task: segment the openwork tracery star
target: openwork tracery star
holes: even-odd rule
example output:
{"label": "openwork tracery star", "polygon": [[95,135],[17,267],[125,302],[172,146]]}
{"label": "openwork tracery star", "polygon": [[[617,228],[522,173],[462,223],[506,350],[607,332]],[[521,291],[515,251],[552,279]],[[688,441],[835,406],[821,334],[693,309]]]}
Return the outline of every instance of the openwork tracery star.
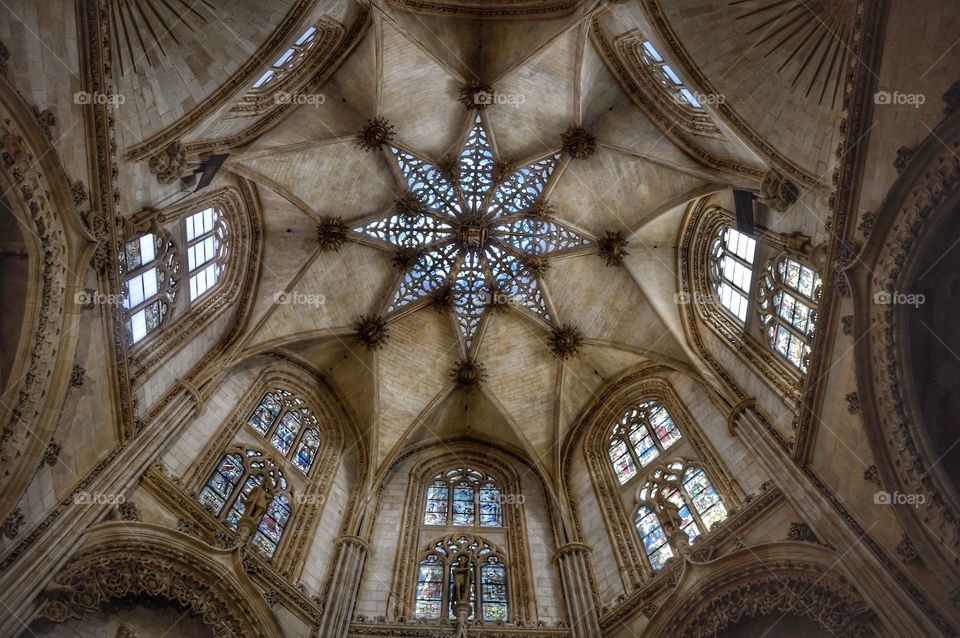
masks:
{"label": "openwork tracery star", "polygon": [[481,116],[477,112],[455,166],[441,167],[395,145],[388,148],[410,193],[422,204],[419,211],[403,200],[382,218],[357,227],[354,231],[404,249],[418,250],[418,259],[407,268],[385,311],[391,313],[448,287],[451,293],[453,310],[467,350],[471,350],[484,314],[491,304],[507,302],[546,321],[551,320],[533,262],[546,255],[587,245],[591,240],[543,214],[543,193],[561,155],[555,152],[495,179],[505,164],[497,158]]}

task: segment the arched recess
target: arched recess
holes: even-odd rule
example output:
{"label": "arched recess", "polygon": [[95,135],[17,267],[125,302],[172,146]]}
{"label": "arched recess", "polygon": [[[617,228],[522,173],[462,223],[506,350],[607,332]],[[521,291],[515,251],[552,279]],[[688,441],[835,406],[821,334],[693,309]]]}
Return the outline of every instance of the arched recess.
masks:
{"label": "arched recess", "polygon": [[4,214],[9,222],[17,225],[27,257],[26,278],[21,295],[4,300],[4,314],[12,310],[11,322],[17,324],[19,333],[0,399],[0,447],[0,519],[5,518],[18,501],[40,463],[56,424],[69,383],[77,342],[79,300],[77,294],[94,248],[92,240],[79,224],[69,181],[56,151],[30,108],[6,79],[0,75],[0,188],[4,194]]}
{"label": "arched recess", "polygon": [[[254,183],[238,176],[230,175],[228,185],[162,210],[149,209],[137,214],[125,224],[123,242],[129,241],[147,232],[161,232],[174,238],[175,247],[182,261],[177,299],[170,311],[172,315],[156,330],[134,345],[127,348],[131,365],[131,383],[146,377],[151,370],[177,353],[225,312],[233,310],[236,314],[234,324],[239,326],[252,304],[255,285],[260,273],[263,233],[263,217]],[[189,299],[186,266],[186,243],[183,233],[184,219],[193,213],[210,206],[221,211],[227,226],[229,247],[222,277],[216,287],[192,304]]]}
{"label": "arched recess", "polygon": [[260,592],[244,573],[244,550],[218,550],[192,537],[157,525],[127,521],[103,523],[91,529],[84,545],[70,560],[44,592],[44,601],[37,617],[60,623],[72,619],[81,619],[106,603],[134,596],[143,596],[167,601],[199,617],[218,638],[281,638],[284,634]]}
{"label": "arched recess", "polygon": [[957,276],[957,216],[960,209],[960,165],[956,159],[960,143],[960,113],[953,113],[922,142],[877,211],[872,231],[851,275],[854,292],[853,330],[858,396],[866,430],[884,492],[911,495],[920,505],[905,504],[893,505],[907,539],[956,600],[960,593],[960,485],[957,480],[955,448],[950,449],[960,434],[956,400],[960,367],[956,360],[956,316],[950,310],[960,307],[960,280]]}
{"label": "arched recess", "polygon": [[[484,472],[495,479],[504,497],[508,499],[502,507],[504,540],[501,544],[506,549],[509,587],[508,592],[511,623],[519,624],[535,621],[537,601],[534,589],[534,576],[531,563],[520,470],[532,471],[528,464],[493,446],[465,441],[455,441],[413,450],[397,459],[396,465],[415,454],[418,460],[408,482],[402,517],[403,525],[394,565],[392,589],[397,595],[388,610],[390,619],[409,618],[414,605],[414,592],[418,561],[436,538],[456,531],[455,527],[437,527],[435,532],[421,525],[425,509],[427,488],[437,474],[452,468],[466,466]],[[553,512],[547,499],[547,516],[553,519]],[[542,478],[537,474],[536,481],[543,486]]]}
{"label": "arched recess", "polygon": [[[563,450],[564,484],[571,485],[570,469],[573,464],[573,455],[580,452],[584,455],[596,497],[612,547],[617,549],[613,552],[625,589],[630,592],[654,575],[646,558],[635,523],[635,510],[628,509],[621,495],[622,488],[613,469],[608,451],[611,432],[623,412],[638,402],[653,399],[662,403],[681,432],[698,464],[703,467],[720,494],[729,511],[739,507],[743,500],[742,491],[710,442],[703,435],[694,418],[663,375],[668,369],[657,364],[633,371],[608,387],[581,418]],[[570,499],[570,510],[580,538],[584,538],[580,512],[576,499]],[[636,504],[631,500],[629,508]],[[663,458],[672,458],[668,453]]]}
{"label": "arched recess", "polygon": [[[678,263],[690,266],[680,269],[683,290],[689,291],[688,302],[695,312],[691,313],[685,303],[682,309],[689,319],[707,326],[744,364],[757,377],[768,385],[778,396],[797,401],[800,397],[800,372],[763,342],[762,330],[748,330],[719,304],[713,284],[711,254],[718,232],[725,226],[735,227],[735,214],[721,207],[708,204],[708,196],[697,201],[689,213],[681,231],[678,254]],[[764,264],[782,254],[811,266],[811,256],[799,249],[802,237],[791,243],[779,234],[759,227],[754,230],[758,253],[754,259],[753,282],[749,295],[748,323],[756,322],[756,284]],[[706,345],[694,344],[702,352]]]}
{"label": "arched recess", "polygon": [[699,564],[687,562],[676,588],[653,615],[641,635],[650,637],[711,638],[745,620],[772,615],[789,615],[810,620],[823,629],[826,635],[850,638],[867,638],[877,635],[875,615],[852,586],[834,571],[837,557],[831,550],[809,543],[799,542],[781,542],[755,546],[729,554],[711,562]]}
{"label": "arched recess", "polygon": [[[254,445],[274,457],[277,466],[284,468],[284,475],[293,485],[293,514],[273,562],[275,568],[297,579],[302,573],[321,518],[328,503],[334,479],[347,451],[347,441],[357,442],[353,419],[333,389],[316,373],[290,360],[270,363],[245,392],[245,396],[224,419],[216,434],[203,447],[182,482],[189,488],[194,501],[226,452],[233,447]],[[294,463],[279,452],[249,424],[248,420],[266,393],[279,388],[285,389],[302,399],[317,420],[321,445],[306,476],[297,469]],[[366,472],[365,447],[357,443],[357,466],[356,479],[359,485]],[[356,506],[356,494],[344,509],[344,525]]]}

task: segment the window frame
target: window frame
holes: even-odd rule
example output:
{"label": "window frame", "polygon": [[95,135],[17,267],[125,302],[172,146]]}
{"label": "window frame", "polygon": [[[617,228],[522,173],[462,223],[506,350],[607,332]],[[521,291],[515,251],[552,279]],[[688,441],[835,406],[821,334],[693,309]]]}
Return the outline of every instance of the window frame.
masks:
{"label": "window frame", "polygon": [[[757,238],[741,232],[729,224],[720,224],[714,232],[715,235],[711,243],[710,256],[710,268],[711,286],[718,304],[728,315],[744,328],[748,327],[754,295],[753,291],[758,279],[756,275],[757,257],[760,242]],[[723,261],[727,257],[742,267],[748,272],[750,277],[746,290],[724,275]],[[730,247],[728,233],[736,233],[752,243],[751,258],[749,262]],[[724,303],[719,289],[725,284],[743,300],[743,318]]]}
{"label": "window frame", "polygon": [[[174,240],[161,228],[152,227],[123,242],[123,251],[121,257],[121,280],[122,302],[125,320],[124,329],[127,346],[131,348],[138,348],[158,334],[163,325],[175,311],[176,299],[179,287],[179,273],[180,269],[179,256]],[[150,296],[145,296],[136,304],[132,304],[130,283],[137,279],[142,278],[152,270],[156,271],[155,291]],[[135,339],[134,317],[156,304],[158,318],[154,328],[146,328],[146,314],[144,314],[144,334],[140,337]],[[143,240],[148,237],[153,237],[152,258],[148,261],[144,261],[143,248]],[[131,269],[129,245],[137,243],[138,265]]]}
{"label": "window frame", "polygon": [[[410,613],[411,618],[432,621],[453,620],[451,593],[453,586],[453,570],[460,556],[467,556],[472,571],[471,590],[472,615],[468,618],[486,625],[501,621],[508,622],[514,613],[511,602],[510,567],[503,551],[491,542],[478,535],[467,532],[454,534],[430,541],[428,550],[421,553],[415,564],[415,576],[413,584],[412,606]],[[432,602],[436,599],[420,597],[421,583],[437,581],[421,581],[421,569],[426,565],[432,567],[441,566],[439,617],[417,614],[420,601]],[[493,566],[500,570],[503,577],[503,601],[486,601],[484,573]],[[505,613],[503,618],[486,618],[486,605],[503,603]]]}
{"label": "window frame", "polygon": [[[315,466],[324,443],[319,422],[314,410],[302,398],[292,391],[278,386],[266,390],[245,419],[247,425],[287,462],[291,464],[303,475],[309,477]],[[287,414],[293,414],[299,422],[299,428],[290,441],[285,452],[274,443],[274,439]],[[278,409],[263,433],[253,422],[254,417],[259,418],[258,412],[265,404],[270,395],[277,399]],[[317,444],[313,452],[311,462],[305,471],[297,461],[297,457],[307,435],[311,430],[315,433]]]}
{"label": "window frame", "polygon": [[[218,206],[210,205],[196,210],[184,216],[183,224],[184,252],[187,258],[186,269],[189,289],[188,294],[188,301],[191,305],[201,302],[203,298],[216,289],[222,280],[226,265],[229,247],[229,226],[225,214]],[[193,258],[194,248],[201,246],[207,239],[214,239],[214,247],[211,256],[191,268],[190,263]],[[194,219],[205,214],[208,211],[212,211],[214,216],[209,230],[191,238],[193,231],[191,224],[195,227]],[[194,282],[211,267],[215,268],[214,282],[199,293],[194,295],[195,286]]]}
{"label": "window frame", "polygon": [[[661,458],[667,451],[684,438],[684,434],[664,401],[656,397],[648,397],[633,402],[626,408],[622,410],[620,416],[611,428],[607,448],[607,457],[619,487],[623,487],[643,474],[656,460]],[[652,449],[658,452],[644,464],[631,435],[637,425],[645,429],[653,444]],[[610,453],[617,443],[625,445],[634,470],[632,475],[622,481],[616,467],[616,462]],[[672,430],[678,434],[668,445],[664,445],[662,440],[649,416],[659,410],[663,410],[673,427]],[[625,422],[632,412],[636,412],[639,409],[647,410],[642,422],[638,419],[633,427]],[[617,459],[624,458],[621,454]]]}
{"label": "window frame", "polygon": [[[424,487],[424,505],[420,512],[419,524],[424,527],[445,527],[499,529],[504,528],[503,491],[498,480],[486,472],[467,466],[455,466],[442,471],[429,480]],[[457,499],[457,487],[466,481],[472,490],[472,523],[454,523],[453,519],[455,515],[455,502],[462,499]],[[445,497],[446,508],[444,512],[445,523],[433,523],[427,521],[428,515],[438,513],[428,509],[431,502],[436,502],[440,499],[431,498],[431,490],[435,487],[444,487],[447,493]],[[485,502],[481,498],[481,491],[495,491],[497,495],[496,500],[488,501],[496,504],[497,525],[483,524],[483,506]]]}
{"label": "window frame", "polygon": [[[807,370],[807,359],[810,353],[817,323],[823,280],[816,268],[792,255],[781,253],[768,261],[757,280],[756,299],[756,312],[759,318],[766,344],[778,357],[803,375]],[[795,264],[800,272],[807,270],[812,273],[811,291],[810,295],[786,282],[786,272],[790,263]],[[806,309],[805,320],[808,327],[806,331],[800,329],[787,317],[782,314],[783,301],[789,298],[793,300],[794,306],[802,306]],[[801,352],[799,361],[795,361],[777,348],[777,337],[781,327],[789,336],[787,350],[789,354],[790,344],[796,339],[800,344]]]}
{"label": "window frame", "polygon": [[[242,450],[233,449],[224,452],[197,493],[196,499],[202,509],[212,516],[232,534],[236,534],[238,524],[246,511],[246,500],[250,492],[258,485],[269,478],[273,484],[274,496],[250,537],[249,542],[257,548],[259,556],[265,560],[272,561],[277,555],[284,540],[294,514],[291,499],[290,486],[282,470],[271,456],[256,448],[249,447]],[[223,479],[232,485],[230,492],[225,496],[214,487],[214,480],[216,476],[224,477],[221,469],[229,457],[240,457],[242,471],[235,482]],[[276,524],[275,507],[283,507],[286,511],[285,521],[280,525],[279,538],[275,543],[261,528],[269,516]],[[204,493],[208,491],[223,502],[218,509],[209,507],[203,500]],[[256,540],[261,537],[265,538],[267,543],[273,546],[273,552],[265,556]],[[251,482],[250,489],[246,489]],[[242,510],[237,506],[242,505]]]}
{"label": "window frame", "polygon": [[[656,573],[664,567],[655,568],[646,549],[645,538],[638,525],[641,519],[639,515],[641,510],[646,509],[655,517],[662,532],[664,524],[654,498],[665,490],[671,491],[663,497],[678,505],[682,502],[681,512],[686,509],[689,520],[680,527],[686,532],[691,544],[713,531],[713,528],[730,517],[730,511],[723,494],[718,490],[716,481],[711,479],[703,462],[677,458],[666,460],[651,468],[645,476],[645,481],[638,489],[634,509],[634,526],[640,539],[642,549],[648,565]],[[711,489],[716,494],[716,500],[700,511],[694,499],[707,489]],[[688,479],[690,472],[697,472],[704,477],[706,486],[694,495],[690,493],[688,486],[696,475]],[[714,519],[708,528],[704,515],[717,507],[721,508],[724,516]],[[674,556],[673,548],[668,543],[670,556]],[[669,557],[663,559],[665,565]],[[664,546],[659,545],[657,551]],[[673,498],[676,493],[678,499]]]}

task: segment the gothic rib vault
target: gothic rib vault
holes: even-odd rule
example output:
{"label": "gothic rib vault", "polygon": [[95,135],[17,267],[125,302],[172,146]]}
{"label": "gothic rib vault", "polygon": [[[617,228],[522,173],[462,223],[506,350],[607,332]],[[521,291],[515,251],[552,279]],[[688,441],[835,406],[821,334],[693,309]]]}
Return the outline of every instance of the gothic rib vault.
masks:
{"label": "gothic rib vault", "polygon": [[[285,287],[292,299],[324,299],[324,303],[266,307],[245,348],[250,353],[275,348],[309,352],[320,361],[332,361],[348,348],[364,362],[362,374],[378,400],[356,404],[368,426],[378,464],[388,463],[411,441],[475,432],[476,424],[536,459],[544,473],[555,473],[556,447],[596,387],[629,367],[651,359],[686,366],[687,355],[647,296],[653,293],[673,304],[672,292],[652,290],[674,270],[671,258],[640,240],[623,267],[608,266],[598,254],[598,240],[611,231],[633,236],[655,212],[711,184],[711,173],[682,158],[651,131],[649,150],[642,155],[621,147],[620,120],[610,114],[632,110],[597,57],[580,57],[587,36],[586,23],[555,36],[505,69],[488,98],[495,103],[459,99],[464,80],[456,70],[429,54],[413,34],[384,18],[344,65],[345,77],[359,68],[379,68],[374,76],[353,77],[350,106],[332,99],[320,108],[305,106],[227,162],[231,168],[281,195],[319,222],[337,217],[352,229],[339,251],[308,254]],[[486,383],[457,410],[445,404],[459,401],[450,373],[462,358],[473,358],[486,369]],[[353,346],[354,322],[365,315],[383,316],[390,338],[372,354]],[[563,363],[550,350],[552,331],[571,325],[582,334],[582,357]],[[595,152],[578,160],[564,149],[564,133],[579,124],[595,142]],[[378,117],[389,127],[391,140],[366,150],[353,138]],[[410,191],[416,199],[415,214],[402,210]],[[424,308],[450,302],[452,313]],[[640,270],[633,254],[653,262]],[[375,62],[379,46],[392,53]],[[293,232],[309,232],[304,218]],[[411,259],[407,251],[431,248]],[[477,213],[485,217],[474,224],[467,219]],[[277,293],[261,293],[261,304]],[[438,300],[450,288],[452,299]],[[484,247],[472,253],[472,241]]]}
{"label": "gothic rib vault", "polygon": [[[960,492],[954,443],[958,367],[950,330],[960,297],[956,212],[960,206],[960,53],[956,2],[929,0],[923,10],[890,0],[139,0],[7,0],[0,4],[0,360],[0,636],[359,638],[696,638],[960,636]],[[752,216],[739,215],[737,193],[752,193]]]}

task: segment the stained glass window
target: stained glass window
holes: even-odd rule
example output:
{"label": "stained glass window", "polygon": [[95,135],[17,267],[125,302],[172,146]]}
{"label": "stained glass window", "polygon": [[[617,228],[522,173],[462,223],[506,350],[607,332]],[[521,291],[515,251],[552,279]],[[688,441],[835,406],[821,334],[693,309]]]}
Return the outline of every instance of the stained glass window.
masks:
{"label": "stained glass window", "polygon": [[624,484],[636,476],[640,468],[646,467],[663,452],[682,437],[667,409],[659,401],[648,400],[628,408],[621,416],[614,428],[609,442],[608,453],[615,473],[620,484]]}
{"label": "stained glass window", "polygon": [[679,511],[680,527],[688,536],[691,542],[714,525],[727,518],[727,511],[720,497],[702,468],[676,461],[656,467],[639,493],[640,501],[635,520],[636,525],[652,568],[657,572],[673,554],[662,527],[663,522],[658,516],[655,501],[658,495],[676,505]]}
{"label": "stained glass window", "polygon": [[126,328],[130,345],[135,345],[157,329],[166,317],[175,300],[178,278],[179,262],[171,241],[156,233],[148,233],[126,243],[121,261],[121,268],[123,276],[123,304],[126,314]]}
{"label": "stained glass window", "polygon": [[318,40],[318,31],[316,27],[310,26],[274,63],[254,84],[252,88],[256,90],[262,89],[284,77],[303,60]]}
{"label": "stained glass window", "polygon": [[756,248],[756,240],[728,226],[720,227],[711,252],[712,264],[712,276],[717,297],[723,307],[738,319],[740,323],[744,323],[747,316]]}
{"label": "stained glass window", "polygon": [[225,455],[197,497],[201,505],[222,521],[234,533],[246,510],[248,499],[252,491],[266,480],[266,486],[272,498],[256,529],[251,542],[263,558],[270,559],[275,553],[291,515],[291,511],[286,482],[281,470],[275,467],[273,461],[258,450],[248,449],[243,455],[231,452]]}
{"label": "stained glass window", "polygon": [[454,583],[454,571],[463,557],[472,574],[470,596],[472,611],[470,619],[477,618],[484,622],[509,621],[509,607],[508,571],[503,552],[481,537],[470,534],[455,534],[432,542],[418,564],[415,586],[413,618],[436,620],[443,618],[453,619]]}
{"label": "stained glass window", "polygon": [[219,210],[211,207],[202,210],[186,218],[187,259],[191,301],[195,300],[203,294],[216,286],[222,273],[226,256],[226,219]]}
{"label": "stained glass window", "polygon": [[760,278],[758,289],[758,312],[771,347],[800,371],[806,372],[810,346],[815,329],[821,286],[820,276],[815,270],[789,257],[782,256],[767,266]]}
{"label": "stained glass window", "polygon": [[480,595],[482,602],[482,620],[487,621],[506,621],[508,604],[507,595],[507,576],[505,566],[500,563],[498,558],[491,556],[481,568],[481,590]]}
{"label": "stained glass window", "polygon": [[321,442],[317,419],[304,401],[288,390],[278,388],[264,394],[262,399],[248,419],[248,423],[275,448],[294,463],[297,468],[305,474],[309,472],[320,448]]}
{"label": "stained glass window", "polygon": [[659,520],[656,515],[649,507],[641,506],[637,511],[635,524],[641,537],[645,553],[653,569],[657,571],[661,569],[668,558],[672,557],[673,553]]}
{"label": "stained glass window", "polygon": [[354,228],[354,232],[383,243],[385,247],[415,248],[422,254],[405,272],[386,310],[393,312],[423,299],[440,288],[448,286],[452,292],[452,309],[464,344],[470,351],[493,295],[501,295],[511,300],[515,306],[546,320],[550,320],[537,275],[524,265],[523,257],[556,253],[585,246],[591,241],[578,232],[556,221],[535,213],[546,186],[560,159],[560,154],[552,154],[517,169],[500,181],[494,179],[495,152],[482,118],[476,115],[455,165],[442,171],[437,165],[398,147],[389,147],[402,177],[402,185],[422,204],[422,211],[412,216],[392,209],[382,218]]}
{"label": "stained glass window", "polygon": [[219,515],[225,504],[232,494],[237,484],[244,473],[243,458],[238,454],[226,454],[206,485],[201,491],[199,501],[202,506],[212,511],[215,515]]}
{"label": "stained glass window", "polygon": [[416,589],[416,600],[414,614],[415,618],[440,619],[442,614],[442,602],[444,565],[434,555],[419,564]]}
{"label": "stained glass window", "polygon": [[427,488],[423,521],[425,525],[440,525],[473,526],[478,524],[482,527],[502,527],[502,495],[493,478],[477,470],[468,468],[459,468],[438,474]]}

